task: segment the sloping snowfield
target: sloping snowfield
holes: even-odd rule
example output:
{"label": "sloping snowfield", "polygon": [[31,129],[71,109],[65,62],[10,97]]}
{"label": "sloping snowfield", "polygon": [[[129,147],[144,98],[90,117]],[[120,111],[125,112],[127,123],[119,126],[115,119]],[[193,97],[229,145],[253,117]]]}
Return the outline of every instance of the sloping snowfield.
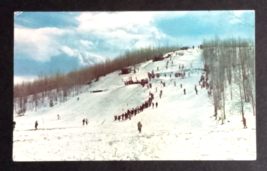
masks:
{"label": "sloping snowfield", "polygon": [[[200,58],[202,52],[198,49],[191,49],[184,51],[184,56],[173,55],[168,68],[164,67],[169,58],[156,62],[149,61],[137,65],[139,69],[136,74],[119,75],[119,71],[110,74],[100,78],[98,82],[93,83],[89,90],[107,90],[99,93],[86,92],[74,97],[63,103],[59,103],[51,108],[43,108],[37,111],[27,111],[23,117],[13,117],[17,124],[13,135],[13,161],[38,161],[115,160],[256,160],[256,130],[255,117],[249,104],[245,104],[245,111],[248,129],[243,129],[239,109],[236,105],[235,98],[226,102],[227,111],[231,111],[231,115],[227,112],[225,124],[221,125],[219,121],[215,121],[213,115],[214,109],[206,89],[199,86],[198,82],[203,71],[196,70],[196,68],[203,68],[203,64]],[[120,115],[129,109],[138,107],[148,99],[150,91],[155,96],[154,103],[158,101],[158,107],[150,107],[128,120],[114,121],[114,115]],[[143,87],[138,84],[124,86],[123,80],[128,80],[129,77],[140,80],[147,77],[147,72],[151,72],[153,69],[155,73],[162,73],[160,78],[151,79],[152,88]],[[179,71],[179,65],[184,65],[186,69],[190,69],[190,77],[187,71],[184,79],[168,74]],[[142,132],[138,134],[137,125],[139,121],[143,124]],[[85,126],[81,125],[83,118],[87,118],[90,123]],[[34,125],[36,120],[40,124],[35,132]],[[163,90],[163,96],[159,97],[159,90]],[[197,84],[198,95],[196,95],[194,88]],[[162,87],[161,81],[166,82],[166,87]],[[186,95],[182,92],[185,87]],[[59,113],[60,119],[56,118]],[[166,78],[163,73],[167,73]]]}

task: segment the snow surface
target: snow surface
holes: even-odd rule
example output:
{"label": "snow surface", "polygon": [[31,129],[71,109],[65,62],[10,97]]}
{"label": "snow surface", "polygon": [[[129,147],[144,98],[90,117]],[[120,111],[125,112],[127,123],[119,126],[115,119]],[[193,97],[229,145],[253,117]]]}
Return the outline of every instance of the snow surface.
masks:
{"label": "snow surface", "polygon": [[[14,117],[16,127],[13,136],[13,161],[66,161],[89,160],[256,160],[256,125],[250,104],[245,104],[245,113],[248,129],[243,129],[238,103],[238,96],[231,101],[228,94],[226,105],[226,121],[222,126],[219,121],[215,121],[213,115],[214,109],[206,89],[201,89],[198,83],[203,71],[196,70],[196,68],[204,68],[201,59],[202,50],[198,49],[190,49],[184,52],[183,56],[173,55],[172,59],[174,63],[169,62],[169,68],[164,68],[169,58],[156,62],[149,61],[137,65],[138,70],[136,74],[119,75],[119,70],[100,78],[98,82],[94,82],[88,91],[72,98],[65,102],[57,104],[51,108],[45,107],[37,111],[27,111],[23,117]],[[114,115],[120,115],[127,110],[139,106],[148,99],[150,91],[156,96],[153,102],[158,102],[158,108],[148,108],[127,121],[114,121]],[[123,80],[128,80],[129,77],[140,80],[147,77],[147,73],[153,70],[156,74],[161,72],[162,76],[151,80],[152,89],[137,84],[125,86]],[[190,77],[187,73],[185,79],[168,76],[164,77],[164,73],[173,73],[179,71],[179,64],[183,64],[186,69],[191,69]],[[137,125],[139,121],[143,124],[142,133],[138,133]],[[82,118],[88,118],[89,123],[86,127],[82,125]],[[90,93],[90,91],[103,89],[107,91],[97,93]],[[35,120],[39,123],[38,130],[34,131]],[[198,95],[195,94],[194,85],[197,85]],[[161,89],[163,93],[161,100],[158,96]],[[162,87],[161,81],[166,82],[166,87]],[[186,95],[183,94],[183,88],[186,88]],[[56,117],[60,114],[60,120]],[[176,86],[173,85],[176,80]]]}

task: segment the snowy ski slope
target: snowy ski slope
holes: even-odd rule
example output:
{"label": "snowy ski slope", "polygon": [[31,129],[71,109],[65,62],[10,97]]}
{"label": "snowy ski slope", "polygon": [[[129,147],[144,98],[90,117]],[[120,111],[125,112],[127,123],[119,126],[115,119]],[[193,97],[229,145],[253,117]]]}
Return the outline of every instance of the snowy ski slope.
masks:
{"label": "snowy ski slope", "polygon": [[[220,122],[215,121],[213,115],[214,109],[206,89],[199,86],[198,82],[203,71],[196,70],[196,68],[203,68],[200,49],[190,49],[184,52],[184,56],[172,55],[173,64],[169,61],[169,68],[164,67],[169,58],[156,62],[149,61],[137,65],[138,70],[136,74],[119,75],[119,70],[102,77],[88,89],[92,90],[107,90],[99,93],[86,92],[74,97],[63,103],[59,103],[51,108],[43,108],[37,111],[27,111],[23,117],[14,117],[16,124],[13,141],[13,160],[18,161],[43,161],[86,160],[256,160],[256,125],[250,104],[245,104],[245,110],[248,129],[243,129],[238,106],[238,97],[232,100],[228,99],[225,106],[231,114],[226,114],[227,118],[224,125],[220,125]],[[150,91],[155,96],[154,103],[158,101],[158,108],[147,108],[129,120],[119,121],[114,121],[114,115],[120,115],[128,109],[136,108],[148,99]],[[140,80],[147,77],[147,72],[151,72],[153,69],[155,73],[168,73],[166,77],[151,79],[152,89],[137,84],[125,86],[123,80],[128,80],[129,77]],[[184,79],[174,77],[174,73],[179,70],[179,65],[184,65],[186,69],[191,69],[190,77],[186,74]],[[143,124],[142,133],[138,134],[137,125],[139,121]],[[87,118],[90,123],[86,126],[82,125],[82,118]],[[39,124],[37,132],[34,129],[34,123],[37,119]],[[196,95],[194,88],[197,84],[198,95]],[[162,98],[158,98],[161,89],[163,93]],[[162,87],[161,81],[166,82],[166,87]],[[182,91],[186,87],[186,96]],[[59,113],[60,120],[56,119]],[[169,73],[173,73],[170,78]]]}

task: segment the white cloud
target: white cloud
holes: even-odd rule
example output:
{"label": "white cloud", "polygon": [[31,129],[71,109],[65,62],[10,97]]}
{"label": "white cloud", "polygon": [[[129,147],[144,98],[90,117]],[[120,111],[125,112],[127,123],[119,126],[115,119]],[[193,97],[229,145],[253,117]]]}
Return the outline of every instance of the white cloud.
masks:
{"label": "white cloud", "polygon": [[60,51],[58,49],[61,45],[56,41],[55,36],[61,35],[70,31],[66,30],[65,30],[57,28],[53,28],[45,27],[47,28],[34,29],[19,27],[15,27],[14,30],[14,49],[16,53],[21,53],[35,60],[45,62],[43,61],[47,61],[53,56],[60,55]]}
{"label": "white cloud", "polygon": [[240,17],[243,13],[248,12],[247,10],[236,10],[232,12],[237,16]]}
{"label": "white cloud", "polygon": [[66,46],[62,46],[61,48],[62,52],[63,52],[69,56],[73,57],[74,55],[75,57],[75,54],[73,50]]}
{"label": "white cloud", "polygon": [[100,55],[99,55],[85,51],[81,51],[77,49],[72,49],[66,46],[62,46],[61,48],[62,52],[63,52],[69,56],[73,57],[77,57],[79,60],[79,65],[84,66],[82,67],[87,66],[89,66],[94,64],[99,63],[105,62],[106,58]]}
{"label": "white cloud", "polygon": [[127,49],[132,47],[130,46],[139,47],[148,46],[152,46],[159,41],[168,37],[154,26],[156,20],[177,17],[185,15],[188,12],[178,12],[172,11],[170,12],[114,12],[110,13],[106,12],[87,12],[81,13],[81,15],[77,17],[79,24],[77,31],[88,32],[99,38],[104,39],[106,43],[113,47],[120,49]]}
{"label": "white cloud", "polygon": [[19,11],[15,11],[14,13],[14,17],[15,17],[22,14],[24,12]]}
{"label": "white cloud", "polygon": [[77,51],[77,54],[79,55],[77,55],[79,59],[79,64],[82,66],[88,66],[93,65],[99,63],[105,62],[105,60],[106,58],[102,56],[92,53],[88,52],[83,52]]}
{"label": "white cloud", "polygon": [[140,26],[150,26],[153,21],[165,18],[171,18],[181,16],[186,14],[188,12],[178,12],[173,11],[169,12],[114,12],[110,13],[106,12],[85,12],[80,15],[77,19],[79,21],[79,25],[78,29],[81,30],[86,31],[107,30],[112,30],[122,28],[126,28],[129,30],[133,29],[134,31],[135,26],[139,25]]}
{"label": "white cloud", "polygon": [[31,82],[35,80],[36,78],[37,80],[37,76],[14,76],[13,81],[14,79],[14,84],[19,84],[23,82]]}
{"label": "white cloud", "polygon": [[93,47],[94,45],[94,43],[90,41],[86,40],[80,40],[80,42],[83,46],[88,47]]}

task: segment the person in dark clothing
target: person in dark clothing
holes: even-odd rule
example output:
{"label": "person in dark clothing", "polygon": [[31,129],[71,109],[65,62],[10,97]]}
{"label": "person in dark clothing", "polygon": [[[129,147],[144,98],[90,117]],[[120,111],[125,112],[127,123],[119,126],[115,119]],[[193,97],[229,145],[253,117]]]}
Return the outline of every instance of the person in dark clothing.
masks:
{"label": "person in dark clothing", "polygon": [[244,129],[247,128],[246,124],[246,120],[244,116],[242,120],[243,121]]}
{"label": "person in dark clothing", "polygon": [[186,95],[186,89],[184,89],[184,95]]}
{"label": "person in dark clothing", "polygon": [[115,114],[114,118],[115,116],[115,122],[117,120],[117,116]]}
{"label": "person in dark clothing", "polygon": [[122,116],[118,116],[118,120],[120,121],[121,117]]}
{"label": "person in dark clothing", "polygon": [[156,109],[158,105],[158,104],[156,101]]}
{"label": "person in dark clothing", "polygon": [[139,133],[141,133],[142,126],[141,122],[137,122],[139,123],[137,124]]}
{"label": "person in dark clothing", "polygon": [[197,95],[198,93],[198,91],[196,86],[195,84],[195,89]]}
{"label": "person in dark clothing", "polygon": [[15,128],[16,122],[14,120],[13,123],[13,131]]}
{"label": "person in dark clothing", "polygon": [[36,121],[35,124],[35,130],[37,130],[38,125],[38,121]]}
{"label": "person in dark clothing", "polygon": [[85,119],[82,120],[84,126],[85,123]]}

